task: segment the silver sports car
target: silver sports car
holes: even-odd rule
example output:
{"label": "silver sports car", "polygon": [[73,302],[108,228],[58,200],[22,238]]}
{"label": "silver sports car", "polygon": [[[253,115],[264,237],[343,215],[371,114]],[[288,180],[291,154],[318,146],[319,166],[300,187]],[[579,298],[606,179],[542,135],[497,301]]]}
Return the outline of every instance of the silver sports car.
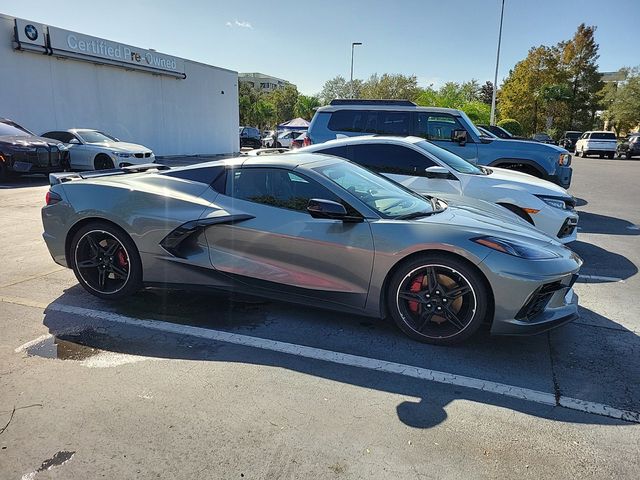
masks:
{"label": "silver sports car", "polygon": [[45,241],[55,262],[73,269],[80,284],[92,294],[105,299],[117,299],[146,287],[188,288],[205,286],[375,317],[391,316],[402,331],[416,340],[438,344],[450,344],[466,340],[486,321],[494,334],[523,334],[539,332],[572,320],[577,317],[577,298],[572,288],[582,261],[575,253],[515,217],[482,202],[456,205],[454,201],[420,196],[349,161],[317,154],[289,154],[239,158],[176,168],[151,165],[80,174],[51,174],[51,185],[42,213]]}

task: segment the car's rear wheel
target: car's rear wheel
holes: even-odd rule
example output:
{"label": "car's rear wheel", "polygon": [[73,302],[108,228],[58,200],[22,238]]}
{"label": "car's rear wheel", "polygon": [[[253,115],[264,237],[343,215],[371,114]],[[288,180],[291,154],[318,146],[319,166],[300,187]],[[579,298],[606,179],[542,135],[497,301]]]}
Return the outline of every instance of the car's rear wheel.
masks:
{"label": "car's rear wheel", "polygon": [[3,161],[0,161],[0,182],[4,182],[8,180],[8,170],[5,165]]}
{"label": "car's rear wheel", "polygon": [[419,341],[440,345],[448,345],[462,342],[475,333],[481,325],[488,309],[489,295],[488,289],[479,273],[463,261],[451,257],[432,254],[426,254],[407,263],[399,268],[390,279],[387,294],[387,306],[392,317],[400,329],[410,337]]}
{"label": "car's rear wheel", "polygon": [[75,234],[71,243],[70,262],[77,279],[84,289],[99,298],[108,299],[115,299],[124,297],[134,293],[142,287],[142,265],[137,248],[129,236],[118,228],[106,222],[93,222],[79,229]]}
{"label": "car's rear wheel", "polygon": [[607,154],[607,158],[612,159],[614,158],[614,153],[612,152]]}
{"label": "car's rear wheel", "polygon": [[95,157],[94,166],[95,170],[103,170],[115,168],[113,162],[109,156],[105,154],[100,154]]}
{"label": "car's rear wheel", "polygon": [[632,157],[632,155],[630,151],[627,151],[625,155],[626,159],[631,159]]}

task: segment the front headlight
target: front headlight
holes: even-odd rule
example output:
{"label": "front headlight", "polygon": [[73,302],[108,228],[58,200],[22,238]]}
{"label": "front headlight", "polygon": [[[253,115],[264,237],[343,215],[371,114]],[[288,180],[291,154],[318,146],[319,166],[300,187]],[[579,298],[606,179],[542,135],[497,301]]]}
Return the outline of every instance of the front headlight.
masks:
{"label": "front headlight", "polygon": [[535,260],[557,258],[559,255],[549,250],[536,246],[513,240],[508,240],[490,236],[484,236],[471,239],[476,243],[497,251],[510,255],[522,258]]}
{"label": "front headlight", "polygon": [[559,157],[558,164],[562,166],[567,166],[571,164],[571,155],[567,153],[568,154],[560,154]]}
{"label": "front headlight", "polygon": [[541,196],[537,198],[539,198],[547,204],[553,207],[561,209],[566,209],[566,203],[562,199],[547,197],[543,197]]}
{"label": "front headlight", "polygon": [[111,152],[118,157],[123,158],[127,158],[131,157],[131,154],[129,153],[115,152]]}

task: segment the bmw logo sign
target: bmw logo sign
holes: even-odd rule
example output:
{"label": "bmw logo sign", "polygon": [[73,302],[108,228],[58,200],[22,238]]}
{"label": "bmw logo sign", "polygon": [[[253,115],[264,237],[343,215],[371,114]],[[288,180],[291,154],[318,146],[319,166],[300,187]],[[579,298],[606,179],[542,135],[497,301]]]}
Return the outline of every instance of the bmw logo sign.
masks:
{"label": "bmw logo sign", "polygon": [[31,24],[27,24],[29,25],[26,25],[24,30],[26,35],[29,40],[34,41],[38,38],[38,32],[37,28],[33,25]]}

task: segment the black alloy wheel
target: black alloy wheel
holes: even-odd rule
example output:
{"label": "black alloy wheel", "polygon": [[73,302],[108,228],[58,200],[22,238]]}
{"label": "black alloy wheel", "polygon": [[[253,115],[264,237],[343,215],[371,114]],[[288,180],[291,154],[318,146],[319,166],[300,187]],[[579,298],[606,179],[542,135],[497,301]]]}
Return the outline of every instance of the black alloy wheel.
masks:
{"label": "black alloy wheel", "polygon": [[141,262],[135,245],[128,236],[112,225],[96,222],[80,229],[74,237],[71,247],[71,257],[72,267],[79,282],[89,293],[104,299],[120,298],[132,294],[141,287],[142,271]]}
{"label": "black alloy wheel", "polygon": [[388,306],[390,312],[400,329],[412,338],[424,342],[443,345],[459,343],[474,334],[483,322],[487,311],[488,294],[486,286],[479,274],[464,262],[453,258],[440,258],[430,255],[409,263],[395,273],[389,285]]}
{"label": "black alloy wheel", "polygon": [[110,157],[105,154],[100,154],[96,156],[94,162],[94,166],[95,170],[105,170],[114,168],[114,164]]}

